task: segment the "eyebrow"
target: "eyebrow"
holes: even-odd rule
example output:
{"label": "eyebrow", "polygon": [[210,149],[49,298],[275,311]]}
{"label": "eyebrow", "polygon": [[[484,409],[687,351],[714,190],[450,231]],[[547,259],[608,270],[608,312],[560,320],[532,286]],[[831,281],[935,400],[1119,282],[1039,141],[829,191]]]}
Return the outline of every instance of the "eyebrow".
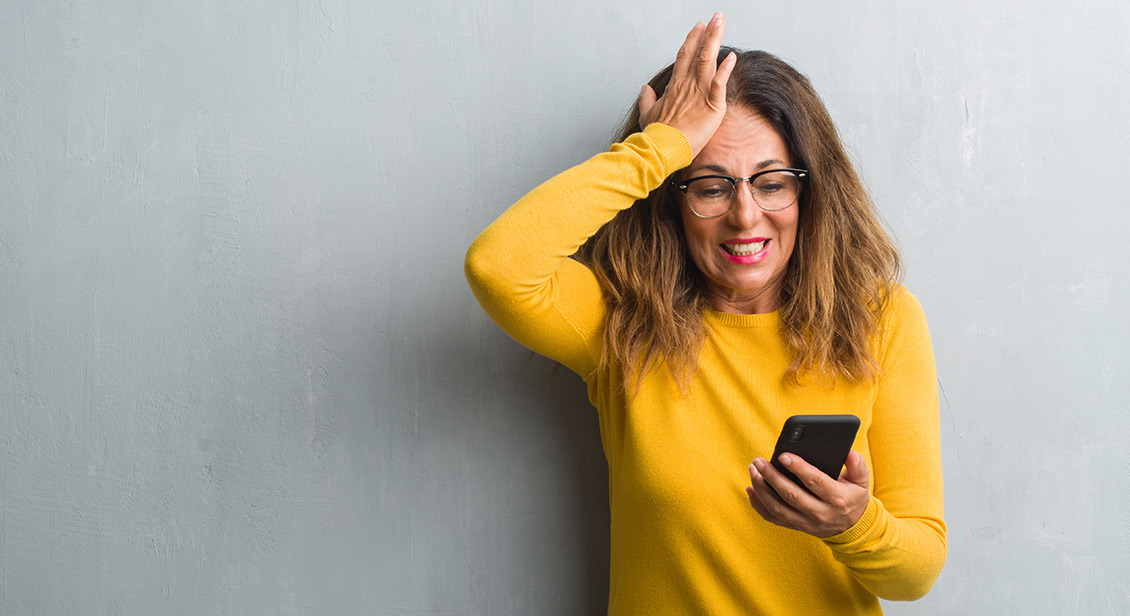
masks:
{"label": "eyebrow", "polygon": [[[703,164],[691,167],[685,171],[686,174],[690,174],[700,170],[709,170],[721,174],[728,174],[729,172],[721,166],[710,164]],[[785,165],[784,161],[775,158],[763,161],[757,164],[754,171],[760,171],[769,167],[775,164]]]}

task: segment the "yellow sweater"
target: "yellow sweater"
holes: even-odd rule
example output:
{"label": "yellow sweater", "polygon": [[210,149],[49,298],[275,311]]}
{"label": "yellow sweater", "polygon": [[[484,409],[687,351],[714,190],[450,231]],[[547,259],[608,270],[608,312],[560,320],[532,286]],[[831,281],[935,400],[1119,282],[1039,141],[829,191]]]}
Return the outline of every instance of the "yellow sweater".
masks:
{"label": "yellow sweater", "polygon": [[[522,344],[567,366],[584,378],[598,417],[610,474],[611,544],[610,614],[762,614],[882,614],[877,597],[908,601],[925,595],[940,571],[946,555],[935,367],[925,317],[916,299],[900,287],[883,319],[878,349],[883,376],[875,383],[790,386],[782,378],[790,359],[780,327],[780,314],[736,315],[710,311],[704,314],[708,332],[689,393],[681,397],[665,366],[647,373],[635,398],[622,396],[613,375],[596,370],[605,310],[599,285],[589,268],[570,258],[582,243],[613,217],[691,161],[689,146],[680,131],[657,123],[610,149],[544,183],[510,208],[475,240],[467,253],[466,272],[475,295],[492,320]],[[770,457],[782,423],[791,414],[852,413],[862,420],[855,446],[870,467],[872,499],[857,525],[838,535],[822,539],[767,523],[751,508],[744,489],[749,483],[747,466],[755,456]]]}

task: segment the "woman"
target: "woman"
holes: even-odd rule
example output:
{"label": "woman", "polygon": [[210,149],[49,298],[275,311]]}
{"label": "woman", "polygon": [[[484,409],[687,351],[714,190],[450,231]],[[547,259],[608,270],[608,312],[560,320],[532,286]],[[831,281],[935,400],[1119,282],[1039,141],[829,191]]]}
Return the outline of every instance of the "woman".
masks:
{"label": "woman", "polygon": [[[898,282],[898,255],[880,225],[821,102],[805,78],[769,53],[727,51],[719,61],[724,19],[716,13],[709,25],[696,24],[673,62],[644,88],[618,144],[533,190],[484,231],[467,252],[466,270],[472,289],[488,314],[515,339],[582,375],[596,409],[610,472],[611,530],[610,614],[881,614],[877,597],[910,601],[928,592],[945,559],[935,368],[923,311]],[[812,492],[806,492],[764,461],[788,415],[838,413],[859,415],[861,431],[837,481],[795,456],[781,460]]]}

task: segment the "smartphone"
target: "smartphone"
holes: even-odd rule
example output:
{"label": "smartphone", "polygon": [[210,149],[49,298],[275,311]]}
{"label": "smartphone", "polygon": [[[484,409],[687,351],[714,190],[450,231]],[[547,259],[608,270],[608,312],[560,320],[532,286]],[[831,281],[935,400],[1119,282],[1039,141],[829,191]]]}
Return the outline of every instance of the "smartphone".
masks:
{"label": "smartphone", "polygon": [[782,453],[796,454],[834,479],[838,479],[855,439],[860,423],[859,417],[846,413],[845,415],[797,415],[788,418],[785,422],[775,447],[771,462],[776,469],[798,485],[807,490],[807,486],[781,464],[779,458]]}

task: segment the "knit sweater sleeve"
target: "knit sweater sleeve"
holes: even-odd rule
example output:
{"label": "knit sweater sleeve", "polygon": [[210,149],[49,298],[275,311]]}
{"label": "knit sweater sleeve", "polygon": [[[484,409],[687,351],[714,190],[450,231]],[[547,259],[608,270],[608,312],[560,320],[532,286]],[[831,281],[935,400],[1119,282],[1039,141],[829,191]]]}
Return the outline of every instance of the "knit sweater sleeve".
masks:
{"label": "knit sweater sleeve", "polygon": [[546,181],[513,205],[475,239],[465,258],[465,272],[473,293],[491,319],[517,341],[536,352],[556,360],[586,378],[593,372],[600,355],[604,310],[600,287],[592,271],[571,257],[584,242],[620,212],[658,187],[672,172],[691,163],[691,149],[680,131],[662,124],[653,124],[606,151]]}
{"label": "knit sweater sleeve", "polygon": [[901,286],[892,296],[881,337],[885,340],[879,356],[882,371],[867,439],[870,447],[873,496],[864,514],[853,528],[825,540],[837,561],[847,566],[859,583],[879,597],[890,600],[914,600],[927,594],[941,570],[946,557],[946,528],[943,518],[942,482],[936,369],[924,312],[915,298]]}

